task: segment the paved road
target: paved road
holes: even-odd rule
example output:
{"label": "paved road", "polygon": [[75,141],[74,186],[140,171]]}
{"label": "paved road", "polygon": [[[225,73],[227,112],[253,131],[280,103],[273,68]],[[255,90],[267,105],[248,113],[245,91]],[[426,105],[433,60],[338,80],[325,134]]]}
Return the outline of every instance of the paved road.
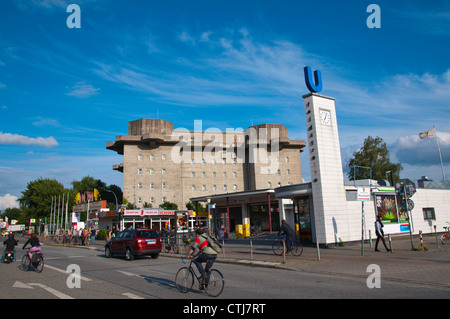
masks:
{"label": "paved road", "polygon": [[[431,250],[424,252],[411,251],[401,247],[398,240],[393,254],[383,252],[376,253],[367,249],[365,256],[361,256],[359,247],[353,246],[321,250],[321,261],[317,260],[316,248],[306,247],[302,257],[288,256],[284,265],[279,258],[269,253],[267,246],[255,244],[252,261],[245,242],[229,240],[225,247],[225,258],[219,257],[216,267],[224,273],[226,280],[226,287],[219,299],[243,300],[247,299],[258,300],[305,298],[362,298],[366,299],[389,298],[441,298],[446,299],[450,298],[449,271],[449,250]],[[175,271],[182,266],[179,256],[171,254],[164,255],[155,260],[148,257],[138,258],[130,263],[121,258],[106,259],[103,254],[101,241],[98,246],[87,248],[52,246],[47,243],[44,248],[46,265],[43,273],[24,272],[19,269],[19,263],[7,265],[0,264],[2,279],[0,283],[0,298],[22,299],[27,298],[57,299],[61,298],[92,299],[183,299],[188,300],[211,299],[197,289],[187,294],[180,294],[174,286]],[[373,264],[380,266],[380,288],[367,288],[368,277],[375,273],[367,271],[367,267]],[[69,265],[80,268],[81,272],[80,288],[68,288],[68,279],[72,273],[67,272]],[[69,282],[69,286],[77,281],[72,278]],[[19,258],[23,252],[19,250]]]}

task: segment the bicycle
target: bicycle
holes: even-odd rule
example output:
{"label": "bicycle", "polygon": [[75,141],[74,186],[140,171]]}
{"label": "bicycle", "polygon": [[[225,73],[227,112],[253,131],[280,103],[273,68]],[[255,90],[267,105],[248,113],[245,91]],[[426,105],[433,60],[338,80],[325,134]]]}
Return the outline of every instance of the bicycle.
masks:
{"label": "bicycle", "polygon": [[259,236],[261,233],[261,227],[259,226],[251,226],[250,231],[250,236]]}
{"label": "bicycle", "polygon": [[[196,278],[200,286],[200,290],[204,290],[206,294],[212,297],[216,297],[220,295],[224,289],[225,281],[223,276],[221,272],[216,269],[211,269],[209,265],[209,260],[206,264],[205,269],[207,273],[207,279],[203,283],[201,274],[197,275],[192,266],[193,262],[191,258],[189,266],[180,268],[177,273],[175,277],[175,283],[177,288],[181,293],[185,293],[189,292],[192,288],[194,284],[194,278]],[[182,257],[182,261],[185,265],[187,263],[184,261],[185,257]]]}
{"label": "bicycle", "polygon": [[[293,241],[291,239],[289,242],[290,248],[290,252],[295,256],[300,256],[303,252],[303,247],[298,239]],[[286,244],[285,239],[281,238],[273,242],[272,248],[275,255],[281,256],[283,253],[283,248],[285,248]]]}
{"label": "bicycle", "polygon": [[59,235],[54,235],[53,238],[53,240],[56,244],[60,244],[61,243],[61,239]]}
{"label": "bicycle", "polygon": [[183,241],[184,247],[182,253],[186,255],[190,250],[193,243],[194,242],[192,238],[189,238],[183,237]]}
{"label": "bicycle", "polygon": [[[449,233],[450,227],[448,227],[444,226],[443,228],[445,229],[445,233],[441,236],[440,241],[443,244],[445,244],[445,241],[448,241],[450,236],[449,237]],[[449,222],[446,223],[449,223],[450,224]]]}
{"label": "bicycle", "polygon": [[167,241],[164,243],[163,247],[165,252],[168,253],[171,251],[169,250],[173,250],[174,253],[177,254],[179,253],[179,248],[177,244],[176,243],[176,238],[174,237],[167,237]]}
{"label": "bicycle", "polygon": [[22,270],[27,271],[31,270],[30,269],[32,265],[33,266],[36,272],[41,273],[44,267],[44,258],[42,253],[40,252],[34,252],[32,253],[32,257],[30,260],[29,254],[29,250],[31,249],[27,249],[27,251],[23,257],[22,260]]}

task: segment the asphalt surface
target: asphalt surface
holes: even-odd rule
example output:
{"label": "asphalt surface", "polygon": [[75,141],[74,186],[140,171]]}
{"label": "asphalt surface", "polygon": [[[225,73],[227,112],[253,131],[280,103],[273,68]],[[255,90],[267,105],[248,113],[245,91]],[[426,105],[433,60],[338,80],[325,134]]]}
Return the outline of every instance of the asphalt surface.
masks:
{"label": "asphalt surface", "polygon": [[[254,267],[268,267],[276,269],[285,269],[310,273],[317,273],[368,278],[373,271],[372,265],[378,266],[382,280],[387,280],[414,283],[446,288],[450,288],[450,242],[446,245],[438,244],[434,235],[423,236],[423,250],[419,236],[414,236],[412,245],[410,235],[393,236],[391,241],[392,245],[392,251],[388,253],[380,242],[380,252],[374,252],[375,240],[372,240],[372,248],[367,240],[364,245],[362,252],[361,243],[346,243],[342,246],[324,248],[311,245],[304,246],[303,254],[298,257],[288,254],[284,257],[275,255],[272,250],[272,244],[276,237],[275,235],[266,235],[255,238],[245,239],[228,238],[223,240],[223,251],[218,256],[216,262],[232,263]],[[97,240],[95,245],[87,246],[74,246],[74,248],[104,250],[105,241]],[[168,257],[179,258],[183,255],[171,252],[160,254]],[[56,244],[48,238],[44,241],[48,245]]]}

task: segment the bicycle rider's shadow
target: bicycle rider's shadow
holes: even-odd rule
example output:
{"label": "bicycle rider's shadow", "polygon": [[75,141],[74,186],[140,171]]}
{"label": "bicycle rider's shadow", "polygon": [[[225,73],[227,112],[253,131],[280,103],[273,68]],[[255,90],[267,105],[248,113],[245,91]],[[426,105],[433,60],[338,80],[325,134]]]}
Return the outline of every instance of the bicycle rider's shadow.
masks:
{"label": "bicycle rider's shadow", "polygon": [[144,279],[148,282],[150,283],[154,283],[162,287],[178,290],[174,281],[166,279],[149,276],[141,275],[139,276]]}
{"label": "bicycle rider's shadow", "polygon": [[[171,280],[160,278],[149,276],[141,275],[140,277],[144,279],[148,282],[150,283],[159,285],[160,287],[167,288],[171,290],[175,290],[176,292],[180,292],[176,286],[175,282]],[[202,294],[202,291],[194,289],[192,289],[188,292],[191,293],[198,294]]]}

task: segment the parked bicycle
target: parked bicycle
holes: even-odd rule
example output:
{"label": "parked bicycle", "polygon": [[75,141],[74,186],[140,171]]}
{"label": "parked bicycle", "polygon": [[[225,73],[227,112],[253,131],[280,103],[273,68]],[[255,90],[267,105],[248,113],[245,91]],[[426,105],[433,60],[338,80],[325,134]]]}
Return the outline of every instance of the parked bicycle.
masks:
{"label": "parked bicycle", "polygon": [[169,251],[172,250],[176,254],[180,253],[179,252],[179,248],[176,242],[176,238],[171,236],[170,237],[166,237],[163,246],[164,251],[167,253],[171,252]]}
{"label": "parked bicycle", "polygon": [[[192,267],[193,259],[191,259],[189,265],[189,266],[180,268],[177,273],[175,278],[175,282],[178,290],[183,293],[189,292],[192,288],[194,284],[194,278],[196,278],[199,284],[199,289],[205,291],[207,295],[212,297],[216,297],[220,295],[224,289],[225,281],[223,276],[221,272],[216,269],[211,269],[210,267],[209,260],[206,264],[205,270],[207,273],[207,277],[205,281],[202,280],[202,276],[194,271],[194,267]],[[182,257],[182,261],[185,265],[187,263],[184,261],[185,257]]]}
{"label": "parked bicycle", "polygon": [[[446,244],[446,241],[450,240],[449,239],[449,233],[450,227],[448,227],[444,226],[443,228],[445,229],[445,233],[441,236],[440,240],[442,244]],[[450,224],[449,222],[446,223]]]}
{"label": "parked bicycle", "polygon": [[250,235],[253,236],[259,236],[261,233],[261,227],[259,226],[251,226],[250,229]]}
{"label": "parked bicycle", "polygon": [[300,242],[299,240],[289,240],[289,243],[286,242],[283,237],[282,238],[275,240],[272,246],[272,247],[274,254],[279,256],[283,255],[283,248],[287,248],[287,245],[289,245],[290,251],[294,256],[300,256],[303,252],[303,247]]}
{"label": "parked bicycle", "polygon": [[22,270],[27,271],[29,271],[32,267],[34,268],[36,272],[41,273],[44,267],[44,258],[42,253],[40,252],[33,252],[30,260],[29,251],[31,249],[28,249],[22,259]]}
{"label": "parked bicycle", "polygon": [[182,253],[186,255],[190,250],[193,243],[194,242],[192,238],[186,238],[184,235],[183,237],[183,249]]}

